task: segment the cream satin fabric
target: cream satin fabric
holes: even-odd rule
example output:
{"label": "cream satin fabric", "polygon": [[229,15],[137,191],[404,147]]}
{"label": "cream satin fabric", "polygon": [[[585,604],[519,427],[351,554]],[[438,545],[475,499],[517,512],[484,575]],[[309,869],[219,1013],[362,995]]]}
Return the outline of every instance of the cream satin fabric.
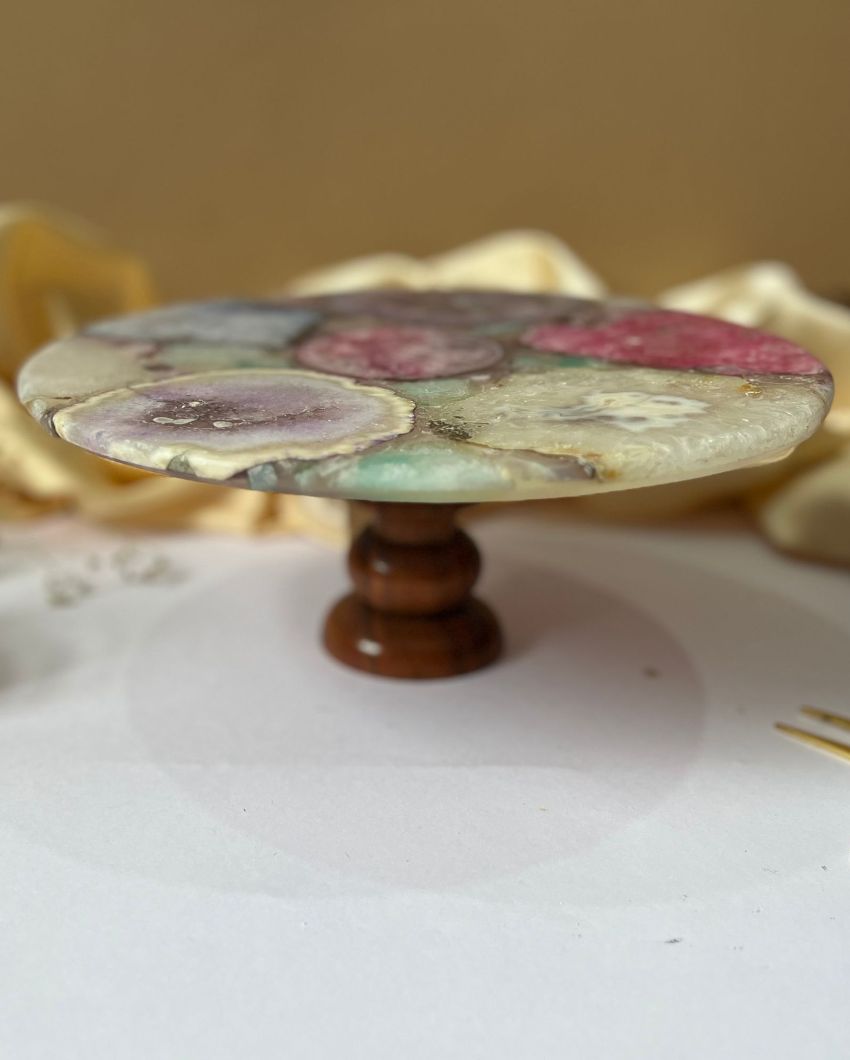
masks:
{"label": "cream satin fabric", "polygon": [[[18,406],[10,386],[19,363],[38,345],[91,319],[154,304],[153,286],[144,264],[107,247],[101,236],[79,222],[50,210],[21,206],[0,209],[0,416],[0,517],[28,516],[61,507],[74,508],[89,518],[132,525],[255,532],[269,530],[307,533],[342,542],[348,532],[347,508],[343,503],[232,490],[149,475],[104,462],[47,437]],[[836,375],[836,403],[822,431],[785,462],[681,484],[558,503],[563,509],[608,518],[663,518],[734,498],[744,498],[767,537],[780,547],[823,560],[850,563],[850,312],[809,294],[788,266],[762,263],[727,271],[659,294],[656,301],[669,307],[707,313],[770,330],[800,343],[820,357]],[[559,240],[544,233],[519,231],[497,235],[425,261],[388,253],[340,264],[300,278],[289,287],[290,292],[309,293],[383,285],[411,287],[489,286],[596,297],[606,294],[605,283]]]}
{"label": "cream satin fabric", "polygon": [[157,301],[150,275],[144,263],[109,247],[100,233],[76,219],[51,209],[26,204],[0,208],[0,519],[28,517],[59,509],[72,509],[93,520],[150,528],[183,528],[244,532],[277,531],[306,533],[336,541],[345,540],[348,524],[345,507],[305,498],[296,500],[269,494],[219,488],[149,474],[96,458],[48,436],[33,422],[14,396],[14,377],[25,356],[50,339],[76,329],[89,320],[147,307]]}

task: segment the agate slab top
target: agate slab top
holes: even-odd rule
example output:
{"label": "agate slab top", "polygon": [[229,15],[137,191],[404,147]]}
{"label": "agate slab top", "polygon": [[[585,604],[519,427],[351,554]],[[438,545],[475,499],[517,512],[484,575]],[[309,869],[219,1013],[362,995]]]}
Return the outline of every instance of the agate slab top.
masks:
{"label": "agate slab top", "polygon": [[407,291],[395,289],[262,301],[217,301],[171,306],[100,322],[40,350],[22,369],[18,394],[34,416],[56,435],[95,454],[149,470],[257,490],[356,499],[441,502],[500,501],[576,495],[683,480],[781,458],[813,433],[829,410],[832,380],[817,359],[785,339],[737,325],[625,300],[600,301],[489,290]]}

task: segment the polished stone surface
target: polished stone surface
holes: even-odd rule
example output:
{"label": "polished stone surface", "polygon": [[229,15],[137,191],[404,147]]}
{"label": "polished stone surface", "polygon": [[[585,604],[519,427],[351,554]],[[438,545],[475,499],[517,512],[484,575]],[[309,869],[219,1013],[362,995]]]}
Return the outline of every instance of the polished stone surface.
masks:
{"label": "polished stone surface", "polygon": [[812,356],[784,339],[728,323],[622,300],[595,302],[565,297],[488,291],[413,291],[384,290],[262,302],[222,301],[168,307],[99,323],[43,349],[23,368],[19,394],[35,417],[58,436],[102,456],[151,470],[248,488],[354,499],[440,501],[512,500],[585,494],[687,479],[780,458],[813,433],[826,414],[833,389],[829,375]]}

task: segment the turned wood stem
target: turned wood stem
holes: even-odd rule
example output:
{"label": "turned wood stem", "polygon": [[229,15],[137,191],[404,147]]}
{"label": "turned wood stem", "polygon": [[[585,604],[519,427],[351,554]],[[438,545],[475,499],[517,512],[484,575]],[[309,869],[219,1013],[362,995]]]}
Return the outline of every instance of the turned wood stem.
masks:
{"label": "turned wood stem", "polygon": [[354,591],[335,605],[325,625],[325,644],[332,654],[347,665],[387,676],[418,678],[451,676],[477,669],[495,660],[502,649],[498,623],[488,608],[470,595],[480,570],[480,555],[472,539],[457,526],[456,518],[460,505],[372,503],[372,522],[355,539],[349,552],[349,567]]}

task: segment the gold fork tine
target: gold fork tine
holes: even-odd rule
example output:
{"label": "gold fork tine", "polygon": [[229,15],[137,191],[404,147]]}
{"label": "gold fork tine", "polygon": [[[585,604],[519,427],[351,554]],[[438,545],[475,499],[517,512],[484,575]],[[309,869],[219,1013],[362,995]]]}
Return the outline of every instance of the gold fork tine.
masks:
{"label": "gold fork tine", "polygon": [[842,715],[811,706],[802,706],[800,712],[804,715],[811,718],[837,727],[850,732],[850,718]]}
{"label": "gold fork tine", "polygon": [[846,761],[850,761],[850,745],[828,739],[787,724],[777,721],[775,728],[785,734],[798,741],[840,758]]}

